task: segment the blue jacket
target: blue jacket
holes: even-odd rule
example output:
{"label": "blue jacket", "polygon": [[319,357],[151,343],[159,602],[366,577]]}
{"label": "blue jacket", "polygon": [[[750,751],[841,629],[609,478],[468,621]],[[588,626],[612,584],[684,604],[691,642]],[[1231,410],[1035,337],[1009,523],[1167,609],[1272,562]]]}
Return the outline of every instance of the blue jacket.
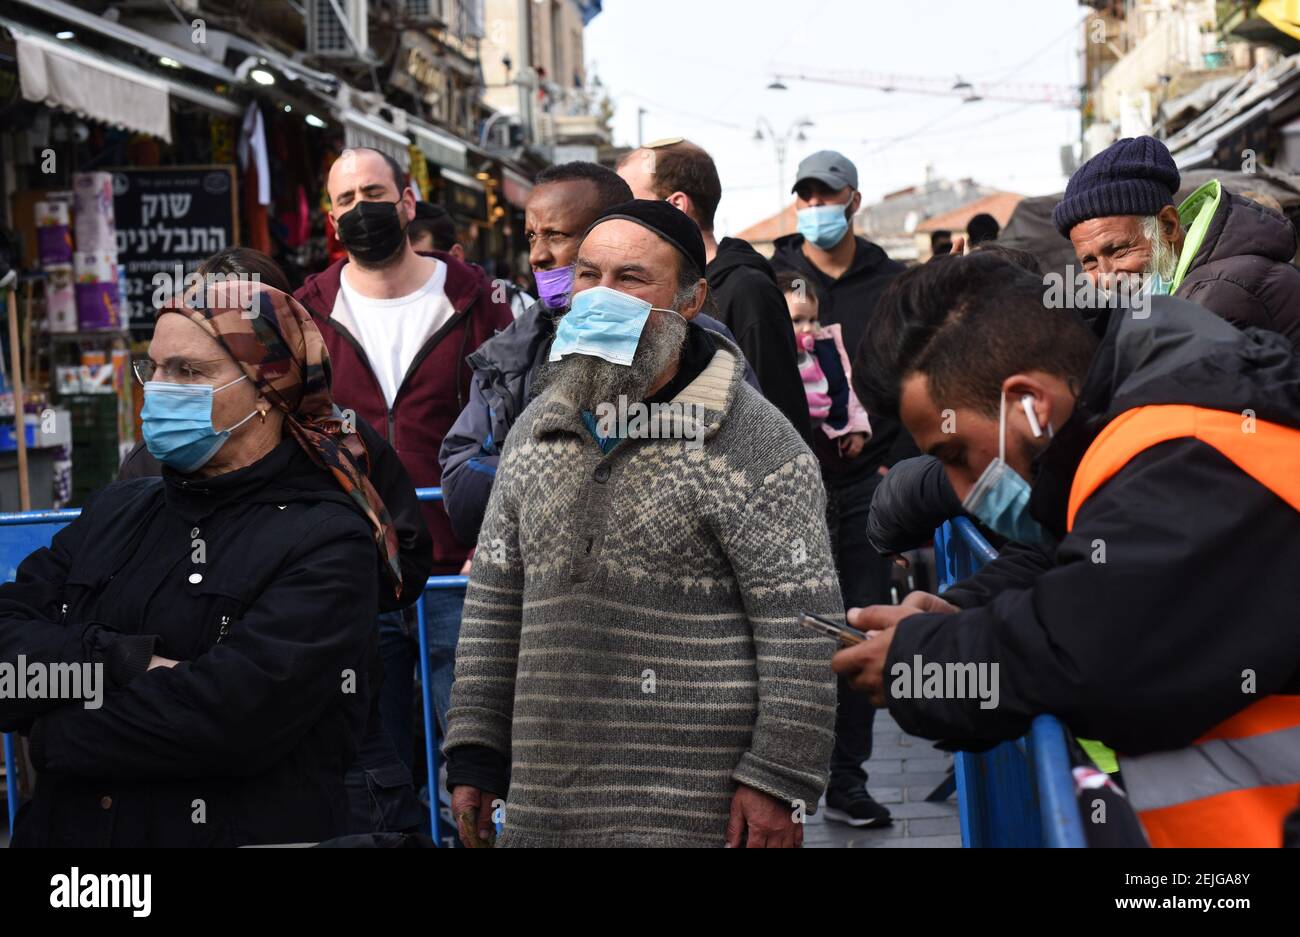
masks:
{"label": "blue jacket", "polygon": [[[533,377],[536,367],[547,360],[557,317],[538,300],[503,331],[486,341],[466,358],[473,370],[468,403],[444,438],[439,455],[444,504],[456,536],[465,544],[475,545],[489,498],[502,445],[511,427],[533,397]],[[696,316],[698,324],[735,342],[735,338],[724,325],[706,315]],[[746,363],[746,381],[758,391],[757,378]]]}

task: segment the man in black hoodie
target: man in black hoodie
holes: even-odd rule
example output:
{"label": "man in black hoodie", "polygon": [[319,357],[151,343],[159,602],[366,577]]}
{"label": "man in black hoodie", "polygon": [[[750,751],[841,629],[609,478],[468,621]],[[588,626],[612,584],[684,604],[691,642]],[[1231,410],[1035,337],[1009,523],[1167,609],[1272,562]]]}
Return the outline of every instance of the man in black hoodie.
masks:
{"label": "man in black hoodie", "polygon": [[[778,238],[772,266],[795,273],[817,292],[820,324],[840,324],[846,352],[852,357],[873,315],[878,296],[905,267],[889,258],[880,247],[853,234],[852,219],[861,203],[856,166],[841,154],[823,150],[800,161],[794,187],[800,233]],[[916,452],[895,418],[868,410],[873,435],[855,458],[841,456],[835,442],[817,433],[813,440],[826,481],[831,532],[846,607],[888,602],[890,563],[875,551],[866,533],[871,500],[887,466]],[[827,818],[863,827],[889,823],[889,813],[865,792],[867,776],[860,765],[870,757],[872,708],[864,696],[850,692],[841,680],[837,739],[827,796]]]}
{"label": "man in black hoodie", "polygon": [[763,395],[787,417],[806,442],[811,443],[812,431],[806,395],[798,372],[795,339],[787,308],[770,263],[742,239],[725,238],[720,242],[714,237],[714,216],[723,191],[715,163],[706,151],[687,140],[676,138],[631,151],[620,163],[617,170],[638,199],[666,200],[695,220],[705,241],[707,264],[705,276],[721,322],[734,334],[736,341],[756,375]]}
{"label": "man in black hoodie", "polygon": [[[1296,629],[1294,572],[1300,565],[1300,364],[1281,335],[1257,328],[1235,329],[1200,306],[1174,297],[1154,296],[1143,312],[1105,309],[1088,327],[1070,310],[1045,306],[1042,281],[1000,259],[979,254],[925,267],[897,353],[901,419],[920,445],[943,462],[958,497],[985,490],[970,510],[1004,536],[1043,547],[1038,557],[1019,549],[938,597],[914,593],[903,605],[850,611],[850,622],[872,634],[870,641],[836,655],[835,669],[888,706],[904,731],[930,738],[997,741],[1020,736],[1038,714],[1054,713],[1076,733],[1116,749],[1125,790],[1153,846],[1277,846],[1285,818],[1300,798],[1300,630]],[[984,693],[917,690],[919,672],[955,672],[991,677]]]}

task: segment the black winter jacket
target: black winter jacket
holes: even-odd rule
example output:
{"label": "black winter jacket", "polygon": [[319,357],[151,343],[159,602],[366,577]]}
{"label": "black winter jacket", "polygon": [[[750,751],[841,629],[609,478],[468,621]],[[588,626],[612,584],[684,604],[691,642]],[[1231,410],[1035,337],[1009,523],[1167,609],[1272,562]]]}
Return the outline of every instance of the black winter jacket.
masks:
{"label": "black winter jacket", "polygon": [[[978,699],[890,699],[890,710],[904,731],[926,737],[1001,740],[1019,736],[1038,713],[1055,713],[1076,733],[1131,755],[1183,747],[1224,719],[1270,693],[1300,693],[1300,628],[1295,627],[1295,570],[1300,568],[1300,514],[1209,445],[1191,438],[1169,440],[1141,452],[1084,503],[1070,532],[1065,531],[1068,496],[1080,458],[1109,420],[1134,406],[1186,404],[1234,412],[1253,410],[1258,419],[1300,428],[1300,363],[1280,334],[1254,329],[1237,330],[1200,307],[1173,297],[1154,297],[1148,318],[1105,312],[1095,323],[1104,335],[1071,415],[1037,462],[1030,510],[1058,541],[1050,561],[1040,552],[1018,547],[948,594],[970,607],[956,614],[918,614],[899,622],[884,673],[901,661],[998,663],[1000,696],[997,708],[981,710]],[[1242,673],[1256,674],[1256,695],[1242,694]],[[1300,473],[1300,452],[1286,454]]]}
{"label": "black winter jacket", "polygon": [[[403,580],[402,595],[394,596],[388,574],[376,553],[377,574],[379,581],[379,611],[386,612],[408,607],[422,595],[432,568],[432,539],[413,485],[407,472],[392,446],[365,419],[355,415],[356,430],[365,446],[369,461],[368,477],[386,507],[398,538],[398,558]],[[162,476],[162,466],[140,440],[119,466],[118,480]]]}
{"label": "black winter jacket", "polygon": [[1205,234],[1175,295],[1199,303],[1238,327],[1252,326],[1272,330],[1285,336],[1295,348],[1300,348],[1300,272],[1292,262],[1296,252],[1296,230],[1289,220],[1258,204],[1223,190]]}
{"label": "black winter jacket", "polygon": [[[165,469],[164,477],[118,482],[100,491],[73,522],[21,564],[16,582],[0,586],[0,662],[103,663],[106,689],[100,708],[88,709],[79,701],[0,699],[0,728],[29,734],[38,781],[33,799],[20,810],[13,841],[16,846],[220,846],[317,841],[350,832],[343,778],[367,719],[376,603],[375,548],[368,524],[348,498],[290,439],[253,465],[215,478],[191,480]],[[146,669],[152,654],[181,661],[173,668]]]}
{"label": "black winter jacket", "polygon": [[720,321],[732,332],[738,345],[757,376],[763,395],[781,411],[806,441],[811,444],[812,428],[807,398],[798,369],[794,331],[783,295],[777,286],[772,265],[746,241],[725,237],[718,245],[717,254],[704,270],[709,290],[718,308]]}

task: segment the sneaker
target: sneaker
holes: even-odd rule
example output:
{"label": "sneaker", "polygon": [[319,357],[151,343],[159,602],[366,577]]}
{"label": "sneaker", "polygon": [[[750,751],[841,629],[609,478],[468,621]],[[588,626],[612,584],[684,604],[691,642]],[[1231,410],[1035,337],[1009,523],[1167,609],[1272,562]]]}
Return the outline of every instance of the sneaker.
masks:
{"label": "sneaker", "polygon": [[875,828],[889,826],[893,819],[887,808],[875,801],[864,788],[849,793],[827,792],[824,814],[826,820],[842,823],[855,827]]}

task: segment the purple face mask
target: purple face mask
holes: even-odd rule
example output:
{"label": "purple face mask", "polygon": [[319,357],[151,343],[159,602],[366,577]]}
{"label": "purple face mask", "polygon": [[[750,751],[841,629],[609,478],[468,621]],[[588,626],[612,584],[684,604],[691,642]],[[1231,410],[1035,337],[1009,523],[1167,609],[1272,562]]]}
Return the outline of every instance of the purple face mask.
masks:
{"label": "purple face mask", "polygon": [[567,308],[571,296],[575,269],[575,264],[548,270],[533,270],[539,297],[548,309],[555,310]]}

